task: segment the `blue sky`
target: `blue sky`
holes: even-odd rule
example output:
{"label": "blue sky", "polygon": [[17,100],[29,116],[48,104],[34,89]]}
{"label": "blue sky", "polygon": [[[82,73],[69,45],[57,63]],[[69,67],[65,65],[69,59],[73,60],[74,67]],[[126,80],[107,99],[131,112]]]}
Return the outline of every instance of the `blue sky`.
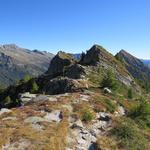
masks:
{"label": "blue sky", "polygon": [[0,44],[11,43],[15,43],[22,47],[33,49],[48,50],[53,53],[55,53],[59,50],[63,50],[67,52],[72,52],[76,53],[87,50],[94,44],[99,44],[108,49],[113,54],[117,53],[120,49],[124,49],[128,51],[136,56],[140,58],[145,58],[150,59],[150,0],[0,0]]}

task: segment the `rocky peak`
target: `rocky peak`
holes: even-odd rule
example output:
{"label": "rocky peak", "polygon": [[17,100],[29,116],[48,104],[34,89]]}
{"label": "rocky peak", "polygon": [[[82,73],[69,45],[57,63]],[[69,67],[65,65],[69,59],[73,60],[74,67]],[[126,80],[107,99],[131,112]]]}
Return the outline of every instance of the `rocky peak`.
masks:
{"label": "rocky peak", "polygon": [[150,80],[150,69],[146,66],[144,64],[141,60],[135,57],[129,53],[124,50],[122,50],[118,53],[117,53],[115,57],[119,60],[124,64],[126,68],[130,73],[133,77],[139,80],[145,81]]}
{"label": "rocky peak", "polygon": [[136,67],[140,67],[138,66],[144,67],[144,65],[142,61],[129,53],[127,51],[123,50],[120,51],[120,52],[116,54],[116,57],[125,63],[128,63],[135,66]]}
{"label": "rocky peak", "polygon": [[122,49],[121,49],[119,53],[125,54],[129,54],[126,50]]}
{"label": "rocky peak", "polygon": [[131,62],[131,60],[139,63],[142,63],[140,60],[126,51],[122,49],[123,50],[120,50],[119,54],[118,52],[116,56],[123,57],[130,60]]}
{"label": "rocky peak", "polygon": [[111,55],[101,46],[97,45],[93,45],[90,49],[91,50],[88,50],[86,55],[84,57],[80,63],[86,65],[95,65],[101,62],[101,61],[105,61],[106,60],[108,55]]}
{"label": "rocky peak", "polygon": [[48,70],[46,74],[48,74],[52,77],[55,77],[63,75],[64,69],[66,67],[70,65],[75,63],[75,60],[71,54],[68,54],[64,52],[60,51],[59,51],[55,57],[53,58],[51,62]]}

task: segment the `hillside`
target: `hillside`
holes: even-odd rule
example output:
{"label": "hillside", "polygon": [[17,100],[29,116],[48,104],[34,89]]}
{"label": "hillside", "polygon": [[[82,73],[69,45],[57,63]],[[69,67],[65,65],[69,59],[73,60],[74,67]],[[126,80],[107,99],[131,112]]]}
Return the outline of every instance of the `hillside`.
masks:
{"label": "hillside", "polygon": [[31,150],[50,150],[121,150],[145,150],[150,149],[150,108],[149,93],[146,93],[138,83],[131,70],[127,68],[126,61],[134,66],[138,64],[137,70],[138,68],[141,72],[140,63],[142,68],[143,63],[138,60],[134,57],[123,51],[123,58],[127,58],[123,62],[117,57],[115,57],[104,48],[98,45],[94,45],[88,50],[86,54],[82,54],[80,60],[75,58],[73,55],[60,51],[52,59],[47,71],[39,77],[33,78],[10,87],[0,93],[0,126],[0,148],[3,150]]}
{"label": "hillside", "polygon": [[150,80],[150,69],[139,59],[133,56],[124,50],[121,50],[116,56],[116,58],[122,62],[125,66],[126,68],[135,79],[141,82],[149,82]]}
{"label": "hillside", "polygon": [[5,86],[5,87],[11,84],[13,84],[17,81],[21,79],[26,75],[35,76],[37,76],[44,73],[46,71],[53,56],[53,54],[45,52],[37,51],[39,50],[34,50],[32,51],[27,49],[21,48],[13,44],[9,44],[11,45],[1,45],[0,48],[0,80],[1,86]]}
{"label": "hillside", "polygon": [[96,88],[100,87],[100,83],[102,82],[103,78],[107,73],[108,71],[112,71],[118,83],[118,87],[120,86],[124,86],[124,89],[131,88],[135,91],[140,93],[140,88],[130,73],[126,70],[125,66],[120,63],[115,57],[102,47],[97,45],[95,45],[91,48],[90,48],[84,56],[82,56],[81,60],[77,60],[70,54],[60,51],[52,60],[49,67],[47,72],[37,78],[32,79],[27,82],[15,86],[11,86],[0,95],[1,105],[3,105],[3,101],[8,94],[14,101],[11,105],[15,105],[16,103],[16,99],[18,99],[18,94],[20,93],[27,92],[31,92],[34,84],[36,83],[38,88],[37,92],[41,93],[50,94],[60,94],[68,92],[82,91],[82,89],[93,88],[97,87]]}

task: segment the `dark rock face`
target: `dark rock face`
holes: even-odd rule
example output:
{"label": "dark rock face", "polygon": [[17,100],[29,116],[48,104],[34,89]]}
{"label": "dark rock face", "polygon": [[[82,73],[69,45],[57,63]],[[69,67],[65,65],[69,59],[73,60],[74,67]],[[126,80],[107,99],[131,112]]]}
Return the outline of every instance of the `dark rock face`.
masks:
{"label": "dark rock face", "polygon": [[74,92],[78,90],[79,90],[80,86],[80,84],[78,83],[79,82],[72,79],[65,77],[58,77],[56,78],[55,78],[47,82],[47,84],[45,84],[42,91],[43,91],[47,94],[60,94],[68,92]]}
{"label": "dark rock face", "polygon": [[75,64],[67,68],[65,72],[65,76],[66,76],[73,79],[77,79],[84,78],[85,74],[86,74],[86,70],[82,65],[78,64]]}
{"label": "dark rock face", "polygon": [[59,76],[63,76],[65,67],[66,67],[74,63],[75,61],[73,57],[69,54],[67,54],[63,52],[60,51],[52,60],[50,64],[49,68],[46,74],[50,74],[48,75],[51,76],[53,78]]}
{"label": "dark rock face", "polygon": [[1,85],[6,87],[7,86],[11,84],[13,84],[18,80],[22,79],[27,74],[33,77],[38,76],[42,74],[47,71],[49,64],[53,56],[53,54],[45,52],[41,52],[37,50],[36,51],[32,51],[27,49],[21,48],[13,44],[9,44],[11,45],[1,45],[0,48],[0,81]]}
{"label": "dark rock face", "polygon": [[109,65],[114,65],[114,66],[116,65],[116,61],[113,55],[111,54],[105,49],[101,46],[97,45],[94,45],[91,49],[87,51],[87,53],[83,57],[83,59],[81,55],[81,59],[80,63],[83,65],[94,65],[107,63]]}
{"label": "dark rock face", "polygon": [[145,65],[144,64],[141,60],[135,57],[123,50],[121,50],[116,56],[125,66],[126,68],[134,78],[135,78],[142,81],[146,81],[150,80],[150,69]]}
{"label": "dark rock face", "polygon": [[84,56],[85,57],[81,59],[83,60],[79,63],[86,65],[96,65],[99,61],[100,63],[102,56],[103,58],[103,54],[102,51],[103,51],[105,50],[101,47],[97,45],[94,45],[88,52],[87,50],[87,54]]}

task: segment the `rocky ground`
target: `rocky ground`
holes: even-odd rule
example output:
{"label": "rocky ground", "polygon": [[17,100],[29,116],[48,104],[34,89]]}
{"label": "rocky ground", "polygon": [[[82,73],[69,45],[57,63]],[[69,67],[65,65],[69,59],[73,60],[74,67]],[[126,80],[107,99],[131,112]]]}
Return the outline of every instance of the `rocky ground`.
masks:
{"label": "rocky ground", "polygon": [[[94,111],[95,107],[94,103],[96,94],[90,91],[85,91],[67,94],[69,93],[50,96],[51,95],[40,95],[25,93],[21,95],[23,102],[22,106],[18,108],[8,109],[3,108],[0,112],[0,146],[2,150],[51,150],[97,150],[97,139],[102,136],[106,134],[109,129],[111,128],[113,120],[111,119],[115,116],[124,115],[124,109],[118,105],[117,111],[112,114],[106,111],[105,108],[101,108],[101,111]],[[94,117],[89,121],[83,120],[84,110],[90,109]],[[99,93],[96,93],[100,96],[106,96]],[[90,104],[93,103],[93,105]]]}

